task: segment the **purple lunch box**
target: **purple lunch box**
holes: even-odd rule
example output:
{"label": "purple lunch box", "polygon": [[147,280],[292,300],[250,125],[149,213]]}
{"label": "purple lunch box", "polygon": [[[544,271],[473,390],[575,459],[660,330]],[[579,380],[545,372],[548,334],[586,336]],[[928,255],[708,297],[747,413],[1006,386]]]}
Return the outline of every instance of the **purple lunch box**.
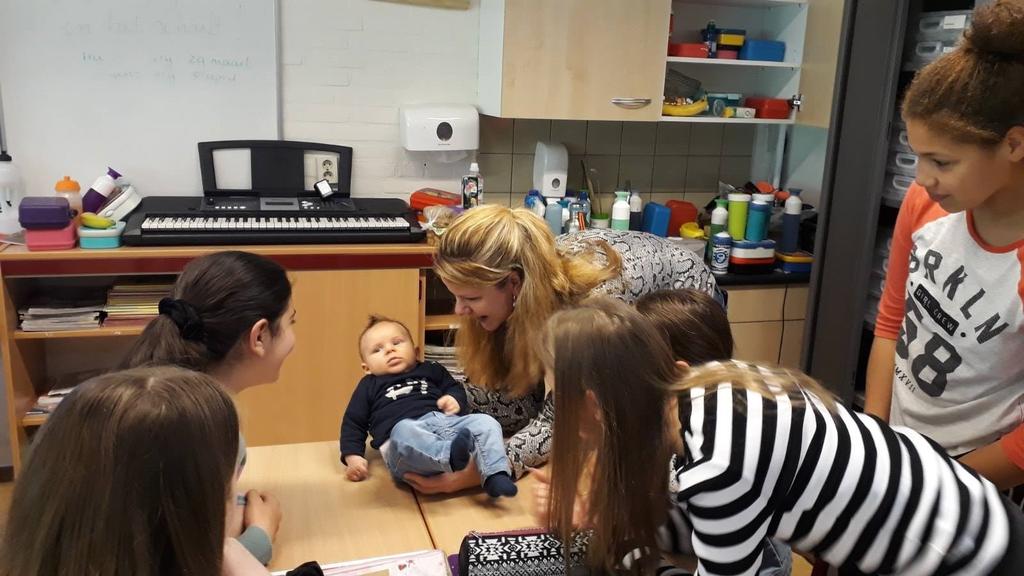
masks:
{"label": "purple lunch box", "polygon": [[39,229],[61,229],[67,227],[71,220],[71,212],[69,203],[66,198],[53,196],[28,196],[23,198],[19,204],[19,222],[23,228],[32,230]]}

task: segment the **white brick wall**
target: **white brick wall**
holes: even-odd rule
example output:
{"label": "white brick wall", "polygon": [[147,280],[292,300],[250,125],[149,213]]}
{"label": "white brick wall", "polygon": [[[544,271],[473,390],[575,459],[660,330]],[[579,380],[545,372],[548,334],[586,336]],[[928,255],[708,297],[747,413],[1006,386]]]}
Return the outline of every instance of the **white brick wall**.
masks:
{"label": "white brick wall", "polygon": [[352,190],[354,196],[393,196],[405,198],[416,189],[427,186],[457,191],[459,179],[468,168],[469,159],[445,164],[434,155],[404,151],[399,143],[398,120],[400,106],[418,103],[476,103],[479,3],[475,0],[468,11],[438,9],[371,0],[280,0],[283,127],[283,138],[352,146],[353,152]]}

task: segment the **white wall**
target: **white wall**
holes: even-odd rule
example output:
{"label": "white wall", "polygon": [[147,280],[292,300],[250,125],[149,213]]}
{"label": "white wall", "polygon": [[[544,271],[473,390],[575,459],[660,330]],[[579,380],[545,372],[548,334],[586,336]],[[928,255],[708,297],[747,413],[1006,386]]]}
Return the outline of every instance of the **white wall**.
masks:
{"label": "white wall", "polygon": [[399,146],[398,111],[402,105],[435,102],[476,104],[479,7],[477,0],[465,11],[415,6],[374,0],[280,0],[283,127],[283,138],[351,146],[354,150],[352,180],[354,196],[398,196],[404,198],[420,187],[433,186],[456,191],[459,179],[468,168],[469,159],[445,165],[433,155],[407,152]]}

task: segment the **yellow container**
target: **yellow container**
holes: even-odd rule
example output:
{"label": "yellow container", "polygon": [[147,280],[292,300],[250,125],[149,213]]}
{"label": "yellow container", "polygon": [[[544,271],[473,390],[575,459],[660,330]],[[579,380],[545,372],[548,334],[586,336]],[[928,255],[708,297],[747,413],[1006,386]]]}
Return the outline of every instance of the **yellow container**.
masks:
{"label": "yellow container", "polygon": [[745,35],[735,34],[723,33],[719,35],[718,44],[723,46],[736,47],[742,47],[745,41]]}

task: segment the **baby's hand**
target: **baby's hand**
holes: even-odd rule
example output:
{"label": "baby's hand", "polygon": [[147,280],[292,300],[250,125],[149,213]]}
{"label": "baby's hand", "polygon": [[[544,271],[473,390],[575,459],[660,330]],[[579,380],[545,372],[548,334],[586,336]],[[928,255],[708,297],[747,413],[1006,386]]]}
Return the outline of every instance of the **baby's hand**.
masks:
{"label": "baby's hand", "polygon": [[461,409],[459,402],[451,395],[445,395],[437,400],[437,406],[445,415],[456,415]]}
{"label": "baby's hand", "polygon": [[369,476],[368,471],[368,463],[366,459],[357,455],[350,455],[345,458],[347,469],[346,477],[351,481],[356,482],[365,480]]}

